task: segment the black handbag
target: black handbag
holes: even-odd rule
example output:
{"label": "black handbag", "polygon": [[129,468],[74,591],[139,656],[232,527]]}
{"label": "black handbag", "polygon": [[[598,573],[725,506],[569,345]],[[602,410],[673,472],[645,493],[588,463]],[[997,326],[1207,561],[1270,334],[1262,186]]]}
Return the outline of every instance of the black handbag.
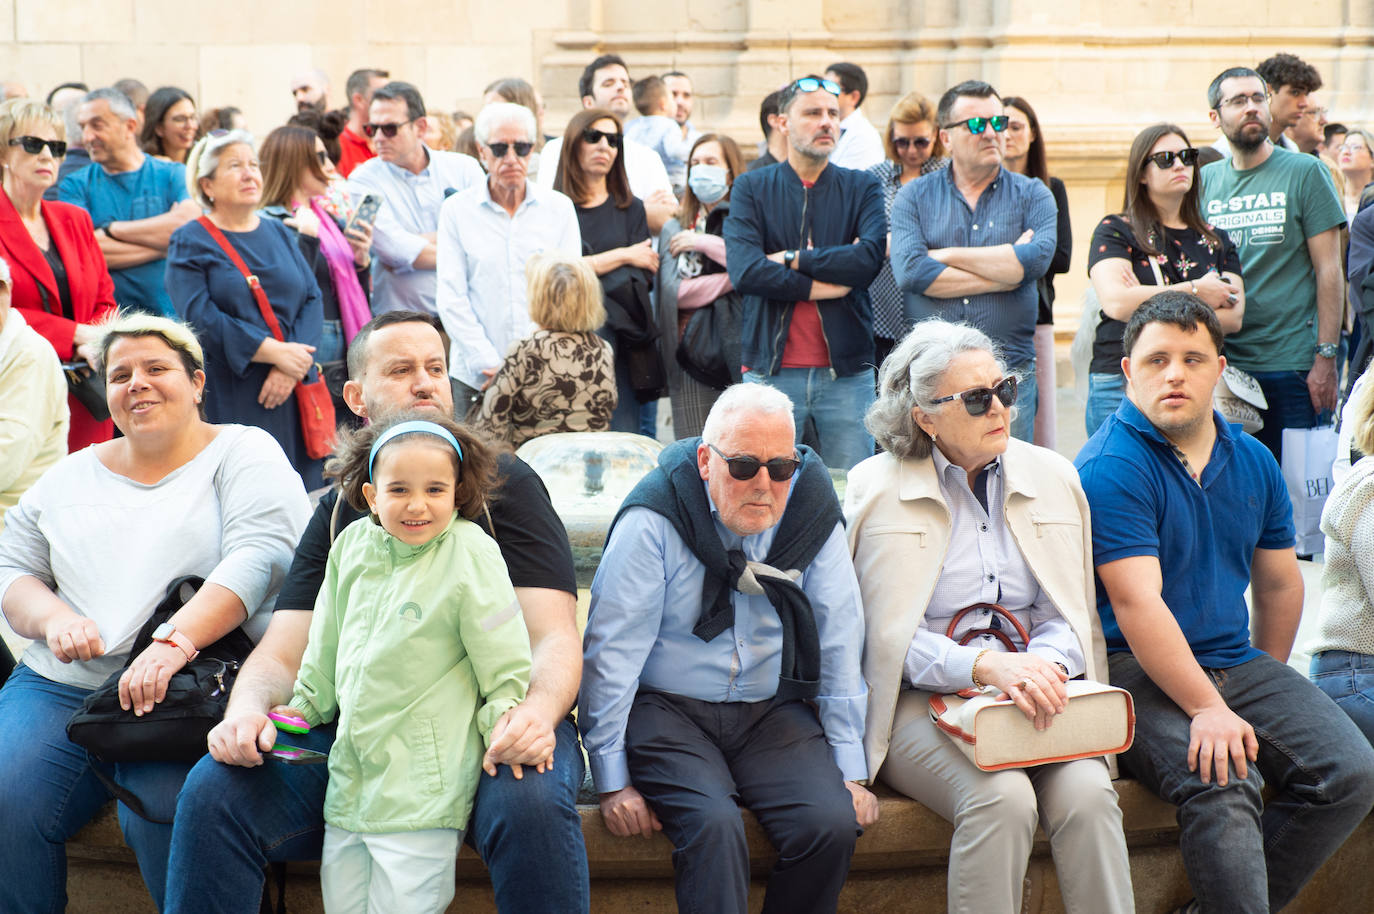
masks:
{"label": "black handbag", "polygon": [[[76,359],[69,363],[63,363],[64,373],[69,392],[92,416],[98,422],[103,422],[111,418],[106,397],[104,371],[94,371],[82,360]],[[52,310],[46,289],[39,283],[38,289],[45,313],[63,315]]]}
{"label": "black handbag", "polygon": [[[196,658],[171,676],[164,700],[140,717],[119,707],[118,683],[124,669],[113,674],[87,697],[68,722],[66,730],[69,740],[86,749],[95,760],[108,763],[151,761],[194,762],[206,753],[208,732],[223,719],[229,694],[240,665],[255,646],[240,626],[199,652]],[[193,597],[205,579],[187,575],[172,582],[167,593],[137,635],[125,668],[152,642],[152,632]],[[109,780],[98,765],[92,768],[118,798],[139,815],[157,822],[146,815],[136,797]]]}
{"label": "black handbag", "polygon": [[733,289],[711,304],[698,309],[691,314],[683,331],[675,354],[677,362],[688,375],[706,386],[719,390],[742,381],[740,368],[742,363],[741,344],[742,298]]}

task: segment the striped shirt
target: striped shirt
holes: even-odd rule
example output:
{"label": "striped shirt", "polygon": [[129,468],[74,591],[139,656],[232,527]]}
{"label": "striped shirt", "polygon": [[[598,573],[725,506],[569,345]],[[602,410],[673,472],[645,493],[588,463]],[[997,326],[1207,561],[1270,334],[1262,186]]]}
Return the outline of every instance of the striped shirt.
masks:
{"label": "striped shirt", "polygon": [[[981,194],[973,209],[956,187],[953,166],[915,180],[899,191],[891,213],[891,262],[896,281],[905,294],[906,318],[913,322],[936,316],[949,321],[967,321],[985,332],[1000,345],[1009,364],[1016,367],[1033,361],[1033,339],[1038,307],[1037,281],[1047,272],[1055,251],[1057,235],[1057,208],[1049,189],[1040,181],[1002,169],[996,178]],[[927,252],[950,247],[987,247],[1013,243],[1027,229],[1033,229],[1031,241],[1013,247],[1024,272],[1022,283],[1013,290],[944,298],[924,294],[946,267]]]}

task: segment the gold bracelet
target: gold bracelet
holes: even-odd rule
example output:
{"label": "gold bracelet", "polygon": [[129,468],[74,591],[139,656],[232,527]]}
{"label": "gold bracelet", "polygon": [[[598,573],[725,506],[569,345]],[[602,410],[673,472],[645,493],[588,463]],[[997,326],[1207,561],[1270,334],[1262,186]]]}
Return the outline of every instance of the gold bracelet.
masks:
{"label": "gold bracelet", "polygon": [[986,685],[979,680],[976,671],[976,664],[992,649],[988,648],[984,648],[976,655],[971,670],[971,679],[973,686],[977,689],[982,690]]}

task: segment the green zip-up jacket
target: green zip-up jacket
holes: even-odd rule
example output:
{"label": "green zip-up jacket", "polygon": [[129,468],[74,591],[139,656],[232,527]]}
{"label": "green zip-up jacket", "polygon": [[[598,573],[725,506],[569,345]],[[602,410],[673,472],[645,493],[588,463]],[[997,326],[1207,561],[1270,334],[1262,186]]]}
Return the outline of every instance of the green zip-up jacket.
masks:
{"label": "green zip-up jacket", "polygon": [[525,698],[532,657],[527,630],[497,544],[474,523],[455,516],[445,531],[419,547],[406,545],[365,516],[347,527],[333,544],[291,703],[313,725],[339,718],[337,738],[330,752],[324,818],[331,825],[358,832],[393,832],[441,828],[466,829],[481,771],[481,759],[499,717]]}

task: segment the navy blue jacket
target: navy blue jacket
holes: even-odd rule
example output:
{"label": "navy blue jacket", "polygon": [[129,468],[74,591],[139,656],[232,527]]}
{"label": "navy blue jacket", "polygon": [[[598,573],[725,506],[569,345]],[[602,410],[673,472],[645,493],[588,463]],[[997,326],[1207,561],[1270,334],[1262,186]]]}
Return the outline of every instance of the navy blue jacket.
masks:
{"label": "navy blue jacket", "polygon": [[[882,189],[878,179],[867,173],[828,164],[812,187],[807,189],[787,161],[737,176],[730,193],[730,211],[724,227],[728,272],[735,288],[743,296],[742,363],[751,370],[771,376],[779,371],[795,303],[808,300],[813,279],[850,287],[852,291],[843,298],[817,302],[834,375],[854,375],[873,365],[874,353],[872,308],[867,289],[884,263],[887,228]],[[799,251],[795,270],[767,259],[768,253],[790,249]]]}

